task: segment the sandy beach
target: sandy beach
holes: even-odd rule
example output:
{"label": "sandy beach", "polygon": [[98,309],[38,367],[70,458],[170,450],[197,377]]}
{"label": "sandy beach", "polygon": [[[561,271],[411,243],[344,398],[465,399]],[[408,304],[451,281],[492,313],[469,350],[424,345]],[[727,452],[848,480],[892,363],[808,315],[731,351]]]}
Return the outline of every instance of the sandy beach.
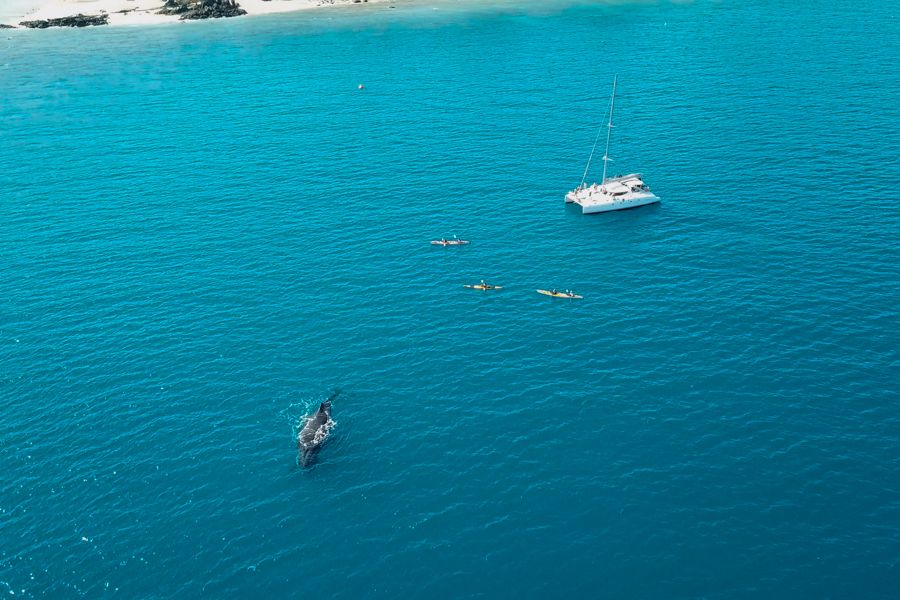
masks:
{"label": "sandy beach", "polygon": [[[21,21],[60,18],[79,14],[92,15],[108,14],[109,25],[143,25],[179,22],[179,15],[163,15],[157,14],[164,4],[163,0],[18,0],[15,5],[19,12],[10,15],[8,10],[0,19],[0,23],[18,26]],[[240,7],[247,11],[247,15],[259,15],[297,11],[326,6],[355,4],[353,0],[238,0]],[[370,3],[387,1],[385,0],[366,0]]]}

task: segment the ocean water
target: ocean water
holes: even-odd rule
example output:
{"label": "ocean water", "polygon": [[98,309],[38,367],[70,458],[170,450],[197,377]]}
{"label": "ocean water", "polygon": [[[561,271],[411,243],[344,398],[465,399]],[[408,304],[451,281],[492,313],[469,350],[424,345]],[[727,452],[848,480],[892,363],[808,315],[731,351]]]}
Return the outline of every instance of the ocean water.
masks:
{"label": "ocean water", "polygon": [[[0,41],[0,589],[8,597],[619,598],[896,598],[900,585],[900,196],[899,10],[892,2],[687,2],[403,4],[158,27],[5,32]],[[616,73],[619,78],[612,170],[643,172],[662,204],[630,211],[583,217],[562,195],[578,183]],[[296,421],[338,387],[333,434],[311,470],[296,467]],[[572,288],[586,297],[574,303],[538,296],[535,287]],[[429,239],[457,234],[473,242],[462,248],[431,248]],[[483,278],[505,289],[482,294],[461,287]]]}

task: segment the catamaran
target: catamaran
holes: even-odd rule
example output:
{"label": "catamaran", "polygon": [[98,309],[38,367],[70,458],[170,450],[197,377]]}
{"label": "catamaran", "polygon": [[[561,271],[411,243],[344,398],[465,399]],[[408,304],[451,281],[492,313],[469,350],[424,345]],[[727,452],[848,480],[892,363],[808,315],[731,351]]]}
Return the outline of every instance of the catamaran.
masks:
{"label": "catamaran", "polygon": [[635,173],[627,175],[607,178],[610,142],[617,81],[617,76],[615,76],[607,126],[606,148],[603,158],[603,173],[600,184],[594,183],[589,186],[585,183],[602,129],[599,130],[580,184],[577,188],[567,193],[565,197],[566,202],[581,205],[583,214],[597,213],[630,208],[660,202],[660,198],[653,194],[644,182],[641,174]]}

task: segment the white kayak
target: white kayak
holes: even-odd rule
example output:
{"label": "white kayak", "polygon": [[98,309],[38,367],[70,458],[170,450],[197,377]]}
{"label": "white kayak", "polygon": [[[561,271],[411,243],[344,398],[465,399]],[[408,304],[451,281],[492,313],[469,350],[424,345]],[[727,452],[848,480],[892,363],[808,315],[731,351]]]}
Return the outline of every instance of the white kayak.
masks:
{"label": "white kayak", "polygon": [[443,239],[437,240],[433,240],[430,242],[432,245],[447,246],[457,246],[466,245],[470,243],[468,240],[454,239],[449,239],[451,240],[441,238]]}
{"label": "white kayak", "polygon": [[537,289],[536,291],[541,294],[557,298],[580,299],[584,297],[569,291],[561,292],[554,290]]}

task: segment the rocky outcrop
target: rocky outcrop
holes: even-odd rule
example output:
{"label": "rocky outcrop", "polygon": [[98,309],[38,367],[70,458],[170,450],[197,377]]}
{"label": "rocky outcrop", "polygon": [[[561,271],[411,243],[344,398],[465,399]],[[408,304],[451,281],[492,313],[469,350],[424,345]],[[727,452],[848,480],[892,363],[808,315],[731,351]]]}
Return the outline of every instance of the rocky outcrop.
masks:
{"label": "rocky outcrop", "polygon": [[180,20],[188,20],[239,16],[247,14],[245,10],[240,7],[236,0],[167,0],[158,14],[173,15],[180,15]]}
{"label": "rocky outcrop", "polygon": [[108,25],[108,15],[104,14],[98,15],[90,15],[79,14],[77,15],[59,18],[33,20],[20,22],[19,25],[28,28],[38,28],[42,29],[52,27],[81,27],[103,25]]}
{"label": "rocky outcrop", "polygon": [[7,24],[4,24],[0,23],[0,29],[11,29],[16,28],[15,26]]}

